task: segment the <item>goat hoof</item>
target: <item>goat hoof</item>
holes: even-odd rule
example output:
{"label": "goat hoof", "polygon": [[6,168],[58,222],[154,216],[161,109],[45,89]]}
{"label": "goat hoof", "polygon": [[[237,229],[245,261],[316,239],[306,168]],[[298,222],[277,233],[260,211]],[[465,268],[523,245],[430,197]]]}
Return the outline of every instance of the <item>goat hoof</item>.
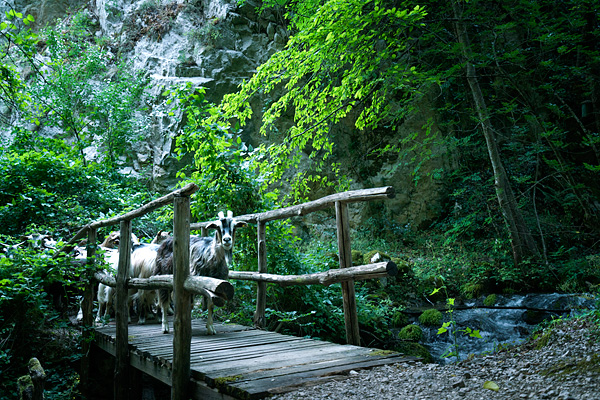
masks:
{"label": "goat hoof", "polygon": [[207,335],[216,335],[216,330],[211,326],[212,327],[207,327]]}

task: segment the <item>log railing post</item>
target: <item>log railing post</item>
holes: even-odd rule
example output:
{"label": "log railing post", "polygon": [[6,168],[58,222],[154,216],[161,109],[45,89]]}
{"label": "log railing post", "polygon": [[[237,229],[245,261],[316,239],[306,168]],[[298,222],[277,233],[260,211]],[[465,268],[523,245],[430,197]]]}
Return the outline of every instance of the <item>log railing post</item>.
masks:
{"label": "log railing post", "polygon": [[[342,287],[343,305],[345,320],[345,324],[347,343],[360,346],[360,337],[356,302],[354,286],[354,280],[349,280],[341,283]],[[337,234],[339,255],[339,264],[340,268],[347,268],[352,266],[352,260],[349,228],[348,205],[337,200],[335,203],[337,230]]]}
{"label": "log railing post", "polygon": [[184,283],[190,272],[189,261],[190,227],[190,196],[176,196],[174,200],[173,256],[174,261],[173,290],[175,308],[174,323],[173,352],[172,382],[171,399],[176,400],[189,399],[189,395],[191,338],[192,334],[191,323],[191,295],[184,287]]}
{"label": "log railing post", "polygon": [[88,232],[86,250],[87,258],[87,262],[85,278],[85,284],[81,306],[83,315],[82,324],[82,348],[81,371],[81,385],[84,391],[89,390],[90,366],[90,362],[89,353],[91,345],[92,335],[91,331],[93,328],[94,319],[93,314],[93,284],[94,282],[93,275],[95,268],[95,260],[97,241],[97,233],[96,229],[89,229]]}
{"label": "log railing post", "polygon": [[128,335],[128,316],[129,318],[127,279],[128,279],[131,259],[131,220],[122,220],[120,224],[119,258],[116,282],[116,296],[115,307],[116,333],[115,337],[116,345],[116,354],[114,378],[114,399],[127,399],[129,395],[129,358]]}
{"label": "log railing post", "polygon": [[[254,317],[254,325],[258,328],[264,328],[266,324],[266,319],[265,315],[266,309],[266,293],[267,287],[266,282],[262,281],[257,283],[257,296],[256,309]],[[267,273],[266,236],[266,222],[258,220],[257,225],[257,238],[258,260],[258,273]]]}

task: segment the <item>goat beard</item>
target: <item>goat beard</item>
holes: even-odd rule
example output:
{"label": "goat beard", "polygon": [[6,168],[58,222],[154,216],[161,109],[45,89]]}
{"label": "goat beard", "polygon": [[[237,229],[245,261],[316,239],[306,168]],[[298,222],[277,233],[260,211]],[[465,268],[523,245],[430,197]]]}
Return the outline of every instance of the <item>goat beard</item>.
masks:
{"label": "goat beard", "polygon": [[228,267],[230,267],[232,263],[232,250],[230,249],[231,250],[226,250],[224,251],[225,259],[226,262]]}

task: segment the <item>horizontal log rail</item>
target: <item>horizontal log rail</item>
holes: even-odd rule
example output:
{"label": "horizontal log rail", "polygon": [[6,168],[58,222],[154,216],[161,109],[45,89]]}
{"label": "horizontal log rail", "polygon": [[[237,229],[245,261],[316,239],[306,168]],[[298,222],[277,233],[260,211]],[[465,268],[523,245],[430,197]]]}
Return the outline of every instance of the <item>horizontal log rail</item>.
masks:
{"label": "horizontal log rail", "polygon": [[[225,301],[231,300],[234,295],[234,287],[230,282],[213,278],[201,276],[188,276],[184,283],[184,288],[190,292],[196,294],[208,296],[214,301],[216,306],[221,307],[225,305]],[[149,290],[166,289],[173,290],[173,275],[158,275],[147,278],[127,278],[126,285],[128,289]],[[103,284],[114,288],[117,285],[115,277],[104,272],[96,272],[93,277],[99,282]]]}
{"label": "horizontal log rail", "polygon": [[118,216],[103,220],[95,221],[88,224],[83,227],[61,248],[54,254],[53,258],[56,258],[63,253],[69,253],[76,245],[80,241],[85,237],[90,230],[96,230],[103,227],[112,226],[118,224],[122,221],[130,221],[145,215],[159,208],[172,203],[175,197],[188,196],[196,192],[199,188],[196,184],[190,183],[184,187],[152,201],[139,208]]}
{"label": "horizontal log rail", "polygon": [[281,275],[244,271],[229,271],[229,279],[246,280],[278,284],[282,286],[299,285],[308,285],[319,284],[327,286],[332,284],[350,280],[361,280],[391,276],[396,276],[398,271],[396,264],[390,261],[339,269],[333,269],[323,272],[299,275]]}
{"label": "horizontal log rail", "polygon": [[[391,186],[378,188],[357,190],[334,194],[309,202],[298,205],[290,206],[275,210],[259,213],[248,214],[235,217],[238,220],[250,223],[266,222],[300,216],[303,216],[310,213],[334,206],[336,202],[347,203],[359,202],[386,199],[395,197],[395,189]],[[211,220],[206,222],[194,223],[190,224],[191,230],[201,230],[213,222]]]}

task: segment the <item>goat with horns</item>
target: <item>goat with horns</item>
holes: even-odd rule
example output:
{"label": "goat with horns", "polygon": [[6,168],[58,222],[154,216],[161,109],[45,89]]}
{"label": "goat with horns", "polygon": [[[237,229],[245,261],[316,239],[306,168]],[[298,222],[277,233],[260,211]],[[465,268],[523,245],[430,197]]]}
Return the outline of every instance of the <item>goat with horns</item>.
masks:
{"label": "goat with horns", "polygon": [[[190,236],[190,275],[205,276],[224,280],[228,278],[229,270],[232,260],[232,251],[236,228],[248,225],[242,221],[234,220],[232,211],[228,211],[226,218],[223,212],[219,212],[219,221],[211,222],[206,228],[215,230],[215,237]],[[173,239],[169,238],[158,248],[154,270],[154,275],[173,274]],[[159,289],[159,301],[162,314],[162,327],[163,333],[169,333],[169,328],[167,317],[170,300],[170,294],[168,289]],[[205,297],[208,310],[207,325],[207,334],[213,336],[216,332],[213,326],[213,304],[211,298]]]}

